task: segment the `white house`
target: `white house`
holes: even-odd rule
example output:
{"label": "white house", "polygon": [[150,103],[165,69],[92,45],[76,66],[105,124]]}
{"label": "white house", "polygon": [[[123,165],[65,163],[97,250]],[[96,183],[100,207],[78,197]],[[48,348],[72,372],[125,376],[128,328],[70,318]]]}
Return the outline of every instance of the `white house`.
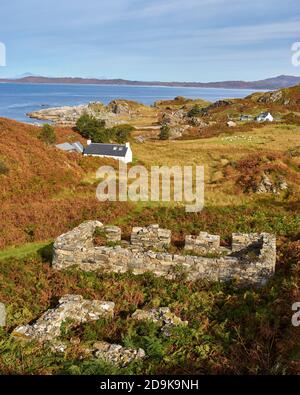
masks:
{"label": "white house", "polygon": [[83,156],[87,156],[104,157],[116,159],[121,161],[125,163],[132,163],[132,151],[129,143],[124,144],[113,144],[93,143],[88,139],[87,144],[83,152]]}
{"label": "white house", "polygon": [[242,114],[240,117],[240,121],[252,121],[254,117],[251,115],[246,114]]}
{"label": "white house", "polygon": [[256,121],[259,122],[267,122],[265,121],[273,122],[274,118],[271,114],[270,112],[263,112],[258,116],[256,117]]}

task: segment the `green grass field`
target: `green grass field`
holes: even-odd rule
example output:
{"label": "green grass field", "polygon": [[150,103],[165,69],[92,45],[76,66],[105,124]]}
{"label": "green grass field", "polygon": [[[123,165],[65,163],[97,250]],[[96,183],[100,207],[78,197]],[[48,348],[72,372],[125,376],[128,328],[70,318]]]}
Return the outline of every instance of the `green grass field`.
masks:
{"label": "green grass field", "polygon": [[23,259],[29,256],[42,256],[46,249],[51,247],[51,242],[49,241],[47,242],[37,242],[29,243],[19,246],[15,247],[11,247],[1,250],[0,251],[0,260],[15,259]]}

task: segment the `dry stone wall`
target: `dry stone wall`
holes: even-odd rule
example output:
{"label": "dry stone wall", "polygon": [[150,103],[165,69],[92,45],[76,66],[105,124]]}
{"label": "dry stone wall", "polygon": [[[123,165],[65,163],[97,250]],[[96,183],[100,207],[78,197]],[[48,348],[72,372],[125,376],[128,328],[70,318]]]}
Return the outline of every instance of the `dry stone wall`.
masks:
{"label": "dry stone wall", "polygon": [[206,232],[199,232],[201,233],[197,236],[191,235],[187,235],[185,238],[185,250],[194,252],[197,254],[201,254],[216,253],[220,251],[220,236],[216,235],[211,235]]}
{"label": "dry stone wall", "polygon": [[104,229],[104,231],[107,241],[110,242],[116,243],[121,241],[121,230],[119,227],[115,226],[105,226]]}
{"label": "dry stone wall", "polygon": [[[98,221],[88,221],[69,232],[57,238],[54,245],[53,267],[58,270],[77,265],[80,269],[89,271],[98,270],[105,272],[122,272],[131,271],[135,274],[141,274],[149,271],[158,276],[162,276],[173,279],[179,271],[185,272],[189,280],[206,279],[212,281],[227,281],[236,278],[240,283],[262,285],[275,273],[276,253],[276,239],[274,235],[266,233],[256,234],[233,234],[232,248],[226,251],[227,255],[224,256],[224,249],[220,248],[219,237],[205,233],[200,233],[199,237],[186,237],[186,250],[192,250],[191,254],[173,254],[157,250],[170,246],[171,236],[171,231],[164,229],[160,229],[158,225],[152,225],[146,228],[133,228],[131,239],[131,244],[126,247],[120,245],[112,246],[102,246],[94,247],[93,242],[93,234],[96,227],[105,227]],[[216,252],[216,257],[193,255],[195,249],[203,253]]]}
{"label": "dry stone wall", "polygon": [[131,235],[131,245],[146,248],[150,247],[154,249],[163,249],[170,246],[171,240],[171,231],[166,229],[161,229],[158,224],[154,224],[147,227],[133,227]]}

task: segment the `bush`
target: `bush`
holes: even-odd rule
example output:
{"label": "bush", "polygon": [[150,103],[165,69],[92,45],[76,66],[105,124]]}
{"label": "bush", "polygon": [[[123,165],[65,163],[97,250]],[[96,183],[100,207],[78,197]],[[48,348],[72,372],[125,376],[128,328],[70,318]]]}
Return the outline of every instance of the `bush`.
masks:
{"label": "bush", "polygon": [[4,162],[0,161],[0,175],[7,175],[9,173],[9,169],[5,164]]}
{"label": "bush", "polygon": [[167,125],[162,125],[162,126],[160,130],[159,139],[162,140],[168,140],[170,137],[170,127]]}
{"label": "bush", "polygon": [[188,112],[187,116],[190,117],[196,117],[202,115],[202,109],[198,106],[200,105],[194,105],[196,106],[192,107],[190,111]]}
{"label": "bush", "polygon": [[100,120],[92,116],[85,114],[79,118],[76,124],[76,129],[78,130],[82,137],[90,139],[96,143],[103,143],[116,142],[121,144],[126,142],[129,138],[134,127],[130,125],[126,124],[122,125],[117,125],[111,128],[105,128],[105,120]]}
{"label": "bush", "polygon": [[289,113],[282,117],[282,119],[288,124],[295,125],[299,126],[300,124],[300,116],[293,113]]}
{"label": "bush", "polygon": [[54,144],[56,141],[56,137],[54,129],[51,125],[47,124],[44,124],[42,128],[42,130],[38,137],[41,140],[48,145]]}
{"label": "bush", "polygon": [[84,114],[77,120],[76,125],[76,129],[78,130],[82,137],[89,139],[92,139],[93,141],[97,142],[101,142],[103,141],[94,141],[96,140],[101,140],[105,139],[105,134],[104,136],[105,128],[105,122],[104,120],[100,120],[94,117],[87,114]]}
{"label": "bush", "polygon": [[125,125],[117,125],[112,128],[111,129],[111,136],[117,143],[122,144],[126,143],[129,139],[131,137],[131,133],[134,129],[134,127],[128,124],[123,124]]}

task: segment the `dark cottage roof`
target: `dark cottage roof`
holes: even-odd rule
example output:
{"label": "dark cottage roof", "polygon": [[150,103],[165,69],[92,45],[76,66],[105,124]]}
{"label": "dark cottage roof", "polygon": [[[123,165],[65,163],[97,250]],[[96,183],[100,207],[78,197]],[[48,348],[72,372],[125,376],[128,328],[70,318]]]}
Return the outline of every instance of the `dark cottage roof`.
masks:
{"label": "dark cottage roof", "polygon": [[125,157],[128,147],[125,146],[127,145],[115,144],[110,144],[94,143],[89,144],[84,150],[84,154],[87,155],[112,156],[117,157]]}
{"label": "dark cottage roof", "polygon": [[267,117],[269,113],[270,112],[263,112],[258,116],[261,117]]}

